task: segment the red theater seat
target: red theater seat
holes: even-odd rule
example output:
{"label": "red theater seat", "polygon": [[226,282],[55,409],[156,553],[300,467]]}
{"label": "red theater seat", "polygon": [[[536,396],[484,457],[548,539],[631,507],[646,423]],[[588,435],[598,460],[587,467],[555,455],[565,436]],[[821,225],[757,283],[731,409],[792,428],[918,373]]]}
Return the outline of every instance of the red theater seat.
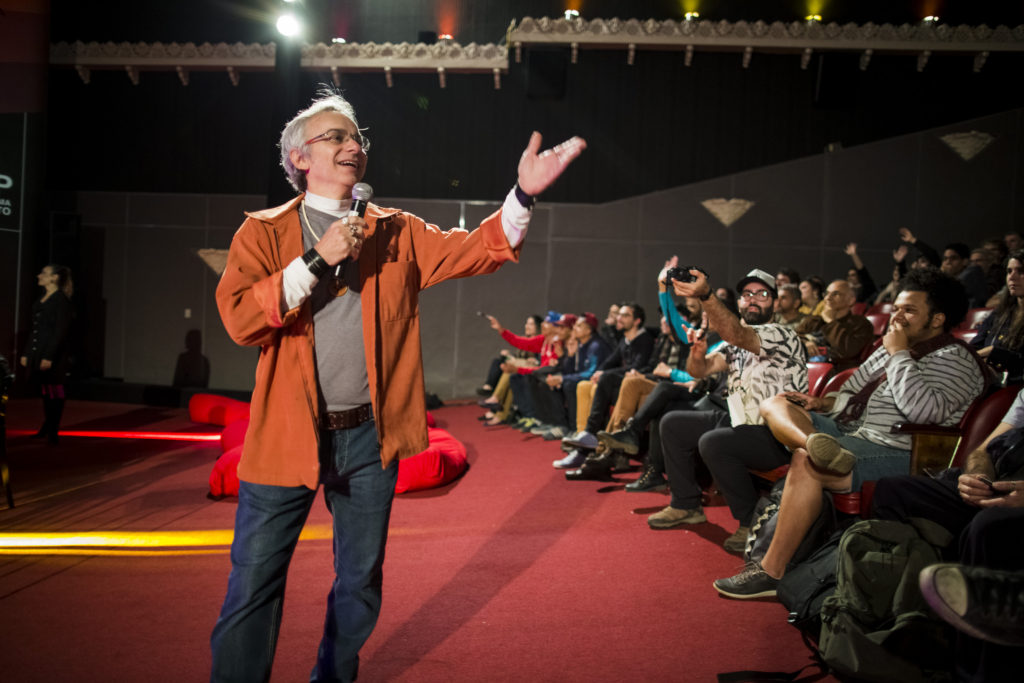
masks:
{"label": "red theater seat", "polygon": [[240,420],[237,420],[229,424],[222,430],[221,437],[221,446],[222,452],[226,452],[237,446],[242,446],[249,423],[249,418]]}

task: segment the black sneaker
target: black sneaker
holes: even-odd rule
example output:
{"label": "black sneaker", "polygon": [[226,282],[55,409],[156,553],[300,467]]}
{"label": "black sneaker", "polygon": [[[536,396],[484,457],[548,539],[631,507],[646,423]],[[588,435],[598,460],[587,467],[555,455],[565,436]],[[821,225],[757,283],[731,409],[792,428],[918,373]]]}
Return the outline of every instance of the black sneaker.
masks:
{"label": "black sneaker", "polygon": [[1007,646],[1024,646],[1024,574],[1020,571],[1003,571],[956,564],[935,564],[922,570],[918,579],[924,598],[938,615],[958,629],[976,638]]}
{"label": "black sneaker", "polygon": [[750,562],[740,573],[732,577],[714,581],[713,586],[719,593],[727,597],[738,599],[750,599],[762,597],[773,597],[777,595],[777,588],[779,580],[768,575],[761,566],[759,562]]}
{"label": "black sneaker", "polygon": [[657,472],[654,467],[648,464],[644,468],[643,472],[637,480],[625,485],[625,490],[631,492],[664,491],[667,487],[667,482],[664,476],[661,472]]}
{"label": "black sneaker", "polygon": [[598,439],[603,443],[611,450],[620,450],[629,455],[636,455],[639,451],[639,436],[634,428],[632,418],[630,418],[623,429],[615,432],[610,432],[602,431],[597,434]]}

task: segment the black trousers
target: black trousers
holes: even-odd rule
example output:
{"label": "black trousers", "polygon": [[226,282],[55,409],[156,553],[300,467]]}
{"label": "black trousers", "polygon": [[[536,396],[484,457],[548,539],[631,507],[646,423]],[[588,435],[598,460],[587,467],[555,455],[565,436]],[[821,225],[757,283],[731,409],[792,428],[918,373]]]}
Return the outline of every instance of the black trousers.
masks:
{"label": "black trousers", "polygon": [[717,483],[718,488],[726,499],[733,517],[743,526],[749,526],[760,495],[749,470],[771,470],[789,463],[791,459],[791,452],[777,441],[766,426],[743,425],[712,430],[701,436],[698,447],[700,455]]}
{"label": "black trousers", "polygon": [[[966,565],[996,569],[1021,571],[1024,567],[1024,508],[979,508],[966,504],[958,493],[955,471],[947,471],[937,479],[924,476],[906,476],[883,478],[877,482],[872,502],[875,517],[900,521],[910,517],[922,517],[938,523],[959,538],[958,548],[949,550],[950,558]],[[1002,646],[973,638],[958,632],[956,657],[958,678],[963,681],[985,682],[1020,681],[1020,664],[1024,655],[1024,648]]]}
{"label": "black trousers", "polygon": [[658,383],[642,404],[633,418],[633,424],[638,430],[642,430],[649,424],[650,428],[647,462],[658,473],[665,473],[664,453],[661,436],[660,421],[666,413],[677,410],[693,410],[697,398],[685,387],[666,381]]}
{"label": "black trousers", "polygon": [[609,412],[616,400],[624,377],[630,368],[614,368],[602,372],[597,384],[585,430],[591,434],[595,434],[604,428],[608,420]]}

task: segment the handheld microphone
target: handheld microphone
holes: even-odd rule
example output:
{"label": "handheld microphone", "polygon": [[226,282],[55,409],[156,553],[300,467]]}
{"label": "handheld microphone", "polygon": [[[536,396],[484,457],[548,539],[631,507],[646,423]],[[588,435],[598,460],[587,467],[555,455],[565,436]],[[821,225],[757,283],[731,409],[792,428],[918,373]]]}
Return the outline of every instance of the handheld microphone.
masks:
{"label": "handheld microphone", "polygon": [[[349,211],[348,216],[357,216],[361,218],[365,217],[366,210],[369,202],[373,196],[373,189],[368,183],[356,183],[352,189],[352,203]],[[339,263],[336,267],[335,274],[335,278],[340,278],[343,263]]]}

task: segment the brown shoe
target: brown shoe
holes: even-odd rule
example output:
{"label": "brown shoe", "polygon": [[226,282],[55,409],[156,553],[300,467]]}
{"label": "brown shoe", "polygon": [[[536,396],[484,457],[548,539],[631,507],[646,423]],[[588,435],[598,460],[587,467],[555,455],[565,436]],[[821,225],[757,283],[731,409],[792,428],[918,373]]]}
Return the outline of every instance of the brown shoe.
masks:
{"label": "brown shoe", "polygon": [[856,456],[846,449],[842,447],[836,438],[821,432],[809,435],[806,442],[806,449],[811,460],[816,467],[833,472],[843,476],[850,473],[856,461]]}
{"label": "brown shoe", "polygon": [[734,533],[723,542],[723,546],[728,552],[735,553],[742,553],[745,551],[749,533],[749,527],[745,526],[740,526]]}
{"label": "brown shoe", "polygon": [[707,521],[706,517],[701,508],[689,509],[678,509],[671,506],[667,506],[659,512],[653,514],[648,517],[648,525],[653,529],[662,529],[671,528],[683,524],[694,524],[703,523]]}

